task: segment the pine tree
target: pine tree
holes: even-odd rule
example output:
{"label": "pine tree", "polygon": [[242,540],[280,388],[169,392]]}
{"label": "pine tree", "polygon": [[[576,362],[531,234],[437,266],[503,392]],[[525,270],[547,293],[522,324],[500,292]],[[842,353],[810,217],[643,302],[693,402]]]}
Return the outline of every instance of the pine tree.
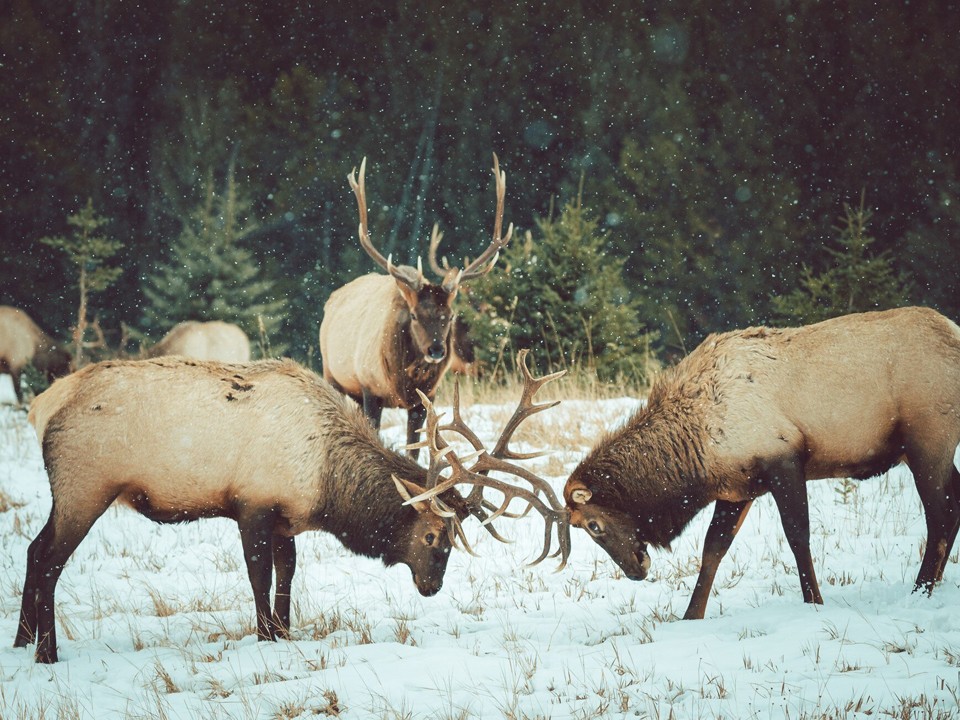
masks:
{"label": "pine tree", "polygon": [[492,273],[471,284],[464,314],[481,364],[499,373],[521,348],[531,348],[534,363],[549,370],[584,368],[606,381],[625,377],[644,382],[651,360],[650,346],[651,338],[638,318],[637,305],[622,277],[622,260],[604,254],[608,244],[607,234],[598,230],[598,221],[578,202],[567,204],[558,218],[548,217],[537,220],[538,237],[529,232],[513,241],[503,252],[503,258]]}
{"label": "pine tree", "polygon": [[793,324],[808,324],[849,313],[892,308],[909,304],[910,283],[905,273],[896,271],[889,251],[873,255],[869,247],[876,241],[866,230],[873,213],[864,207],[864,199],[862,195],[860,205],[855,209],[844,203],[844,216],[840,218],[841,224],[834,228],[838,233],[837,248],[825,248],[830,260],[827,268],[817,274],[808,266],[804,267],[799,287],[788,294],[772,299],[774,308],[780,319]]}
{"label": "pine tree", "polygon": [[76,271],[78,294],[77,322],[73,329],[74,361],[76,368],[84,364],[83,352],[86,332],[89,326],[88,307],[90,294],[105,290],[115,282],[122,272],[121,268],[105,266],[105,262],[111,258],[123,247],[123,243],[97,232],[110,220],[97,216],[91,198],[87,205],[77,213],[67,217],[67,223],[75,228],[71,237],[61,235],[42,237],[39,242],[65,252],[69,265]]}
{"label": "pine tree", "polygon": [[640,301],[643,315],[673,350],[685,353],[711,332],[768,321],[772,315],[769,297],[795,285],[800,266],[802,227],[795,204],[799,193],[782,166],[778,165],[773,137],[764,133],[758,113],[743,101],[710,85],[708,78],[694,72],[681,78],[649,84],[647,102],[641,109],[644,122],[626,139],[620,151],[618,172],[606,182],[608,217],[614,250],[627,258],[626,271]]}
{"label": "pine tree", "polygon": [[148,279],[143,289],[149,303],[144,312],[143,327],[157,337],[175,325],[186,320],[219,320],[236,323],[253,339],[265,334],[272,345],[272,353],[279,353],[282,349],[275,341],[275,334],[282,322],[286,301],[282,298],[271,298],[274,282],[261,277],[261,271],[252,252],[240,243],[257,229],[257,223],[247,217],[249,203],[239,196],[232,167],[227,176],[225,191],[221,195],[215,192],[212,171],[207,174],[204,199],[184,224],[182,231],[170,247],[168,260]]}

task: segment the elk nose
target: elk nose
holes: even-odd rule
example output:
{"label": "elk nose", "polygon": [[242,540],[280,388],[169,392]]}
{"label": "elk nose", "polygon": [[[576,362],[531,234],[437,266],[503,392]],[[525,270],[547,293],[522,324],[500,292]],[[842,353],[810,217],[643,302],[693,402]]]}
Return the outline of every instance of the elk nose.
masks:
{"label": "elk nose", "polygon": [[441,361],[445,357],[446,351],[444,344],[439,342],[434,342],[429,347],[427,353],[427,358],[432,361],[437,362]]}

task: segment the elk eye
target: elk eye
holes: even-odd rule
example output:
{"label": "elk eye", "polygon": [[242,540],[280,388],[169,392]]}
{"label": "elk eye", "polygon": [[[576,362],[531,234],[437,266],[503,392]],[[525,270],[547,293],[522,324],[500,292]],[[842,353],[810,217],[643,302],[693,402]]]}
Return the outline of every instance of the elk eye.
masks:
{"label": "elk eye", "polygon": [[599,523],[595,521],[591,521],[587,523],[587,528],[590,533],[594,535],[598,535],[602,534],[603,530]]}
{"label": "elk eye", "polygon": [[435,534],[431,532],[426,535],[424,539],[427,545],[431,546],[435,543],[436,538]]}

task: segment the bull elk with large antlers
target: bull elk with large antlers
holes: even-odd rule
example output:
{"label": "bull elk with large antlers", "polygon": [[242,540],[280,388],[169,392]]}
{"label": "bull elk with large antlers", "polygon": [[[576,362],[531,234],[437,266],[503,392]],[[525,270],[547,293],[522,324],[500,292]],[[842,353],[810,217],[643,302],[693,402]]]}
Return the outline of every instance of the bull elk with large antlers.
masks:
{"label": "bull elk with large antlers", "polygon": [[704,544],[702,565],[685,618],[703,618],[717,568],[754,500],[765,493],[772,494],[796,562],[805,603],[823,603],[810,554],[810,526],[805,482],[830,477],[870,478],[905,460],[913,475],[927,519],[927,542],[915,587],[930,591],[940,579],[960,524],[960,475],[952,462],[960,437],[960,327],[926,307],[853,314],[795,329],[752,328],[710,336],[694,351],[656,381],[646,404],[622,428],[602,439],[574,471],[563,489],[572,524],[585,530],[634,581],[645,578],[650,562],[646,545],[668,546],[702,508],[717,501]]}
{"label": "bull elk with large antlers", "polygon": [[569,477],[563,492],[573,525],[584,529],[617,563],[630,579],[644,579],[649,568],[648,545],[668,546],[703,507],[717,501],[705,541],[701,569],[684,618],[702,618],[718,566],[756,497],[771,492],[796,561],[804,602],[823,603],[811,556],[806,481],[834,477],[870,478],[905,460],[913,475],[926,515],[927,540],[915,587],[929,591],[939,582],[960,525],[960,474],[953,463],[960,436],[960,327],[926,307],[847,315],[805,327],[785,329],[753,328],[709,336],[697,349],[655,382],[647,403],[621,429],[603,438]]}
{"label": "bull elk with large antlers", "polygon": [[[455,490],[443,491],[431,500],[402,506],[398,488],[405,499],[431,488],[426,470],[408,458],[385,448],[357,406],[314,374],[289,360],[233,364],[168,357],[149,360],[104,362],[87,367],[55,383],[33,401],[29,416],[40,440],[53,500],[50,518],[29,547],[16,647],[35,641],[38,662],[57,661],[53,594],[63,566],[97,519],[116,501],[157,522],[184,522],[206,517],[230,517],[237,521],[255,604],[259,639],[288,635],[290,620],[290,590],[295,568],[295,535],[308,530],[324,530],[335,535],[352,552],[382,560],[387,565],[406,564],[421,595],[439,592],[453,540],[463,534],[460,522],[471,510]],[[272,611],[269,597],[273,570],[276,574],[276,593]]]}
{"label": "bull elk with large antlers", "polygon": [[[560,502],[546,486],[550,508],[535,493],[476,475],[491,468],[515,474],[536,484],[544,482],[509,461],[520,456],[507,447],[516,428],[527,417],[552,405],[532,405],[533,394],[554,376],[536,379],[528,375],[520,403],[492,452],[467,470],[438,433],[448,429],[462,433],[480,450],[482,445],[461,420],[457,396],[452,425],[440,426],[432,405],[423,446],[431,448],[429,469],[385,447],[358,407],[314,374],[289,360],[234,364],[166,357],[139,361],[109,361],[87,367],[58,382],[35,400],[28,415],[41,442],[53,499],[49,520],[29,546],[16,648],[36,641],[36,661],[48,663],[58,660],[54,615],[54,591],[65,563],[99,517],[115,502],[127,505],[156,522],[184,522],[206,517],[229,517],[236,520],[254,598],[259,640],[288,636],[290,624],[290,591],[296,563],[295,535],[311,529],[333,533],[349,550],[390,564],[407,564],[419,592],[427,597],[440,591],[451,548],[460,545],[472,553],[460,520],[476,515],[495,538],[502,539],[492,525],[514,496],[527,500],[549,520],[566,517]],[[483,484],[508,491],[501,507],[483,497]],[[472,481],[477,487],[464,499],[452,484]],[[565,558],[570,545],[567,525],[561,543]],[[274,570],[277,584],[272,610],[269,597]],[[156,389],[176,386],[178,393],[164,395]],[[450,479],[441,474],[450,466],[456,468]]]}
{"label": "bull elk with large antlers", "polygon": [[[361,164],[358,178],[352,171],[348,178],[358,203],[360,244],[366,252],[387,274],[368,273],[333,292],[325,305],[319,336],[324,378],[358,402],[375,427],[379,427],[383,407],[400,407],[408,410],[407,442],[414,445],[426,414],[419,392],[432,400],[439,384],[451,361],[451,331],[455,318],[454,301],[461,284],[491,271],[501,250],[512,236],[513,224],[502,234],[506,179],[494,154],[497,204],[492,242],[480,255],[462,268],[447,270],[438,285],[425,279],[421,266],[395,265],[374,247],[368,230],[365,188],[365,158]],[[432,246],[439,241],[439,234],[435,225]]]}

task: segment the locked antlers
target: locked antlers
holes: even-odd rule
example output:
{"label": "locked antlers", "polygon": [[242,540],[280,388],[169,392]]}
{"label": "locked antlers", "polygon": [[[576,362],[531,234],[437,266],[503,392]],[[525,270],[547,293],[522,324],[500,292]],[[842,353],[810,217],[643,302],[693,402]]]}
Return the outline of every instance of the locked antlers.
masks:
{"label": "locked antlers", "polygon": [[[545,523],[543,550],[531,565],[539,563],[549,555],[553,529],[556,525],[561,560],[558,571],[565,566],[570,553],[570,532],[569,513],[546,480],[512,461],[537,457],[543,453],[519,453],[510,449],[509,442],[522,422],[533,415],[555,406],[558,402],[535,404],[532,399],[541,386],[565,374],[561,372],[538,378],[532,377],[526,364],[527,350],[518,353],[518,363],[524,377],[524,388],[517,408],[505,426],[492,451],[488,452],[479,438],[464,422],[460,412],[458,387],[454,393],[453,417],[450,423],[442,425],[433,405],[427,398],[421,397],[428,413],[424,440],[411,447],[427,447],[431,457],[428,482],[435,483],[426,492],[407,500],[407,504],[433,498],[458,484],[469,484],[475,487],[465,499],[471,513],[480,519],[484,526],[498,540],[503,540],[491,523],[499,517],[519,517],[534,509],[543,516]],[[473,446],[475,452],[465,457],[458,456],[440,433],[453,430]],[[513,476],[531,484],[531,489],[487,475],[492,471]],[[516,499],[526,502],[526,509],[519,515],[507,512],[510,503]],[[504,496],[499,503],[493,502],[483,496],[483,488],[491,488]],[[440,473],[449,468],[449,477],[443,477]],[[461,527],[458,535],[466,546]]]}

